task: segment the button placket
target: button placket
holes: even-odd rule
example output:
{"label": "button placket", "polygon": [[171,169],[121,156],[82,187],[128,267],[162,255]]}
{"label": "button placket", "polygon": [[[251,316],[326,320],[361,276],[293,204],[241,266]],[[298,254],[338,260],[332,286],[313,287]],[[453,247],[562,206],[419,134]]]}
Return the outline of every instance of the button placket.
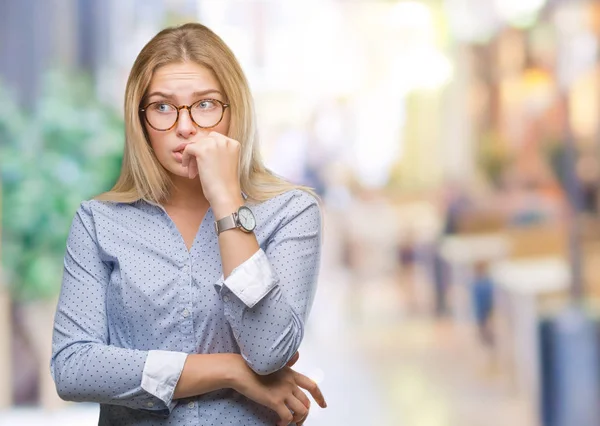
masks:
{"label": "button placket", "polygon": [[180,326],[179,328],[182,334],[188,336],[183,344],[184,346],[184,350],[189,350],[195,344],[190,340],[193,333],[193,320],[192,311],[190,303],[193,291],[192,262],[192,256],[189,252],[182,268],[181,281],[181,285],[178,291],[179,293],[179,305],[177,309],[178,314],[180,317]]}

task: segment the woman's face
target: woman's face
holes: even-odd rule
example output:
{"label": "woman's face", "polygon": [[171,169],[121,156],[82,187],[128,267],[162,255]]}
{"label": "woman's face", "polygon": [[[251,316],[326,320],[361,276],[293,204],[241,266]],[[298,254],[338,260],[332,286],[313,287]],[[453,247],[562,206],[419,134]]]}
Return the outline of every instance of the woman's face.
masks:
{"label": "woman's face", "polygon": [[[192,62],[167,64],[155,71],[149,86],[143,107],[153,103],[153,112],[146,111],[147,116],[151,113],[155,117],[160,114],[159,120],[164,120],[167,115],[175,115],[168,103],[178,107],[184,105],[190,106],[198,101],[206,99],[215,99],[222,102],[228,103],[221,86],[212,71],[205,67]],[[158,160],[167,171],[176,176],[187,177],[187,169],[181,165],[181,152],[185,144],[195,142],[212,131],[227,135],[230,121],[229,108],[225,108],[223,118],[216,126],[209,128],[200,128],[193,122],[187,109],[183,107],[179,112],[179,119],[172,129],[165,131],[156,130],[144,119],[144,124],[152,147]],[[203,102],[196,104],[195,113],[199,118],[204,114],[211,117],[207,112],[212,108],[220,109],[220,104],[212,102]]]}

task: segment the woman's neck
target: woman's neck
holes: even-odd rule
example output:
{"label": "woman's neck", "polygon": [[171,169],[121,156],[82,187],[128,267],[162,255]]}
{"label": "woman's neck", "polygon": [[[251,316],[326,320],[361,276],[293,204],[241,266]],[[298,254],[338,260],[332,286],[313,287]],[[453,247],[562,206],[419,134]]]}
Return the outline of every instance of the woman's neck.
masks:
{"label": "woman's neck", "polygon": [[173,186],[172,186],[169,198],[164,202],[165,206],[172,207],[179,209],[185,209],[196,210],[206,208],[210,205],[203,192],[200,180],[197,178],[191,180],[187,178],[178,176],[171,176]]}

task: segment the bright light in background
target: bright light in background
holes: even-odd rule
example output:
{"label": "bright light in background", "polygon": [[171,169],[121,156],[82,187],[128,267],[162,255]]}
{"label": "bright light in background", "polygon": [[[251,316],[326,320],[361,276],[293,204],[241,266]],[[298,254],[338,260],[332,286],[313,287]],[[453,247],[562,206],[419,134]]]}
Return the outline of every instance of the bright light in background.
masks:
{"label": "bright light in background", "polygon": [[[218,33],[232,49],[241,63],[255,93],[262,92],[285,92],[299,96],[305,95],[326,97],[351,94],[361,85],[361,80],[365,79],[364,70],[368,65],[362,59],[361,53],[356,51],[357,34],[345,25],[343,3],[331,0],[309,1],[290,0],[283,4],[276,1],[257,2],[214,0],[203,0],[198,3],[200,20]],[[260,52],[260,61],[252,55]],[[261,36],[255,36],[259,28]]]}
{"label": "bright light in background", "polygon": [[383,186],[388,182],[390,170],[401,154],[401,131],[404,125],[405,112],[403,99],[395,96],[389,92],[372,93],[357,99],[357,129],[356,144],[354,148],[354,169],[359,180],[364,186],[374,188]]}
{"label": "bright light in background", "polygon": [[239,16],[248,15],[237,19],[231,19],[232,2],[228,1],[213,1],[197,0],[198,21],[206,25],[219,35],[232,50],[236,56],[246,73],[252,73],[254,69],[253,56],[255,46],[253,44],[254,40],[249,13],[243,14],[238,10],[243,8],[250,10],[248,5],[241,2],[236,5]]}
{"label": "bright light in background", "polygon": [[[434,91],[444,87],[453,77],[453,64],[438,45],[441,36],[438,21],[432,7],[418,1],[384,2],[345,2],[330,0],[308,1],[288,0],[283,8],[277,1],[265,1],[253,16],[248,16],[244,1],[203,1],[201,9],[202,21],[219,33],[231,46],[248,75],[257,104],[262,127],[288,130],[274,132],[271,139],[263,139],[263,149],[274,154],[284,135],[290,135],[289,128],[302,125],[302,121],[310,123],[312,136],[296,134],[297,140],[311,138],[319,142],[316,148],[330,162],[340,161],[353,170],[364,185],[379,188],[387,183],[391,169],[401,156],[403,149],[402,135],[405,97],[410,93],[421,90]],[[331,119],[319,107],[334,99],[346,99],[356,112],[354,118]],[[283,176],[299,175],[300,166],[294,168],[280,164]],[[264,27],[259,38],[251,36],[256,29],[256,16]],[[261,61],[254,61],[248,51],[261,52]],[[340,128],[357,130],[348,135],[340,136]],[[282,116],[296,113],[295,125]],[[282,102],[290,112],[281,113]],[[315,122],[312,118],[316,114],[322,118]]]}
{"label": "bright light in background", "polygon": [[441,87],[450,81],[453,73],[453,67],[449,59],[436,49],[432,48],[419,48],[396,57],[392,65],[392,87],[396,93],[407,93],[411,91],[420,89],[433,90]]}
{"label": "bright light in background", "polygon": [[351,94],[363,83],[364,77],[363,70],[365,66],[361,61],[361,54],[355,50],[355,35],[344,25],[343,10],[339,3],[330,1],[321,1],[318,6],[318,13],[315,13],[315,4],[298,3],[296,21],[292,27],[287,26],[278,28],[278,32],[271,39],[269,48],[272,67],[269,79],[285,79],[288,87],[301,94],[313,97],[317,96],[325,98]]}
{"label": "bright light in background", "polygon": [[452,33],[458,40],[468,41],[487,42],[499,26],[499,20],[494,9],[489,2],[478,0],[444,0],[445,10]]}
{"label": "bright light in background", "polygon": [[391,28],[392,34],[396,42],[396,46],[390,49],[392,54],[390,62],[390,86],[396,94],[402,96],[414,90],[425,89],[436,89],[441,87],[449,81],[452,75],[452,64],[436,46],[436,28],[431,9],[423,3],[411,1],[405,1],[393,6],[386,21]]}
{"label": "bright light in background", "polygon": [[390,44],[400,49],[426,45],[433,45],[435,42],[436,30],[432,13],[430,8],[423,3],[411,1],[406,1],[393,5],[389,10],[386,19],[390,40]]}
{"label": "bright light in background", "polygon": [[445,9],[453,35],[460,40],[482,42],[487,42],[504,21],[515,27],[526,28],[534,24],[539,13],[546,4],[548,0],[496,0],[492,1],[472,0],[445,0]]}
{"label": "bright light in background", "polygon": [[500,17],[513,25],[521,27],[528,27],[534,23],[538,14],[544,6],[547,0],[495,0],[495,6]]}
{"label": "bright light in background", "polygon": [[357,117],[357,137],[354,152],[354,170],[360,182],[366,187],[377,188],[387,184],[391,169],[402,156],[404,147],[403,132],[405,117],[405,97],[412,92],[422,90],[438,90],[449,82],[453,74],[453,67],[451,62],[437,46],[438,30],[431,8],[425,4],[414,1],[404,1],[391,6],[382,17],[381,24],[385,25],[384,31],[386,43],[384,50],[386,73],[379,86],[369,88],[369,93],[357,97],[356,104],[371,106],[361,109]]}
{"label": "bright light in background", "polygon": [[403,1],[393,6],[391,12],[388,16],[388,21],[390,25],[406,28],[413,28],[417,30],[421,30],[429,28],[433,25],[433,21],[430,9],[422,3],[411,1]]}

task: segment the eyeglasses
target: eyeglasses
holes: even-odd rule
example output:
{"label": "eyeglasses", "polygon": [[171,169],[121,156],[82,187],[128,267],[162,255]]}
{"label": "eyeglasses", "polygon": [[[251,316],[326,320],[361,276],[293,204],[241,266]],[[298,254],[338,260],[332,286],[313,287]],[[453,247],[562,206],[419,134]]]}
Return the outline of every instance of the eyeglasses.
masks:
{"label": "eyeglasses", "polygon": [[211,128],[216,126],[222,121],[225,111],[230,105],[216,99],[203,99],[189,105],[176,106],[168,102],[161,101],[151,103],[140,110],[149,125],[154,129],[158,131],[167,131],[173,129],[176,125],[179,118],[180,110],[187,109],[191,119],[195,125],[201,128]]}

